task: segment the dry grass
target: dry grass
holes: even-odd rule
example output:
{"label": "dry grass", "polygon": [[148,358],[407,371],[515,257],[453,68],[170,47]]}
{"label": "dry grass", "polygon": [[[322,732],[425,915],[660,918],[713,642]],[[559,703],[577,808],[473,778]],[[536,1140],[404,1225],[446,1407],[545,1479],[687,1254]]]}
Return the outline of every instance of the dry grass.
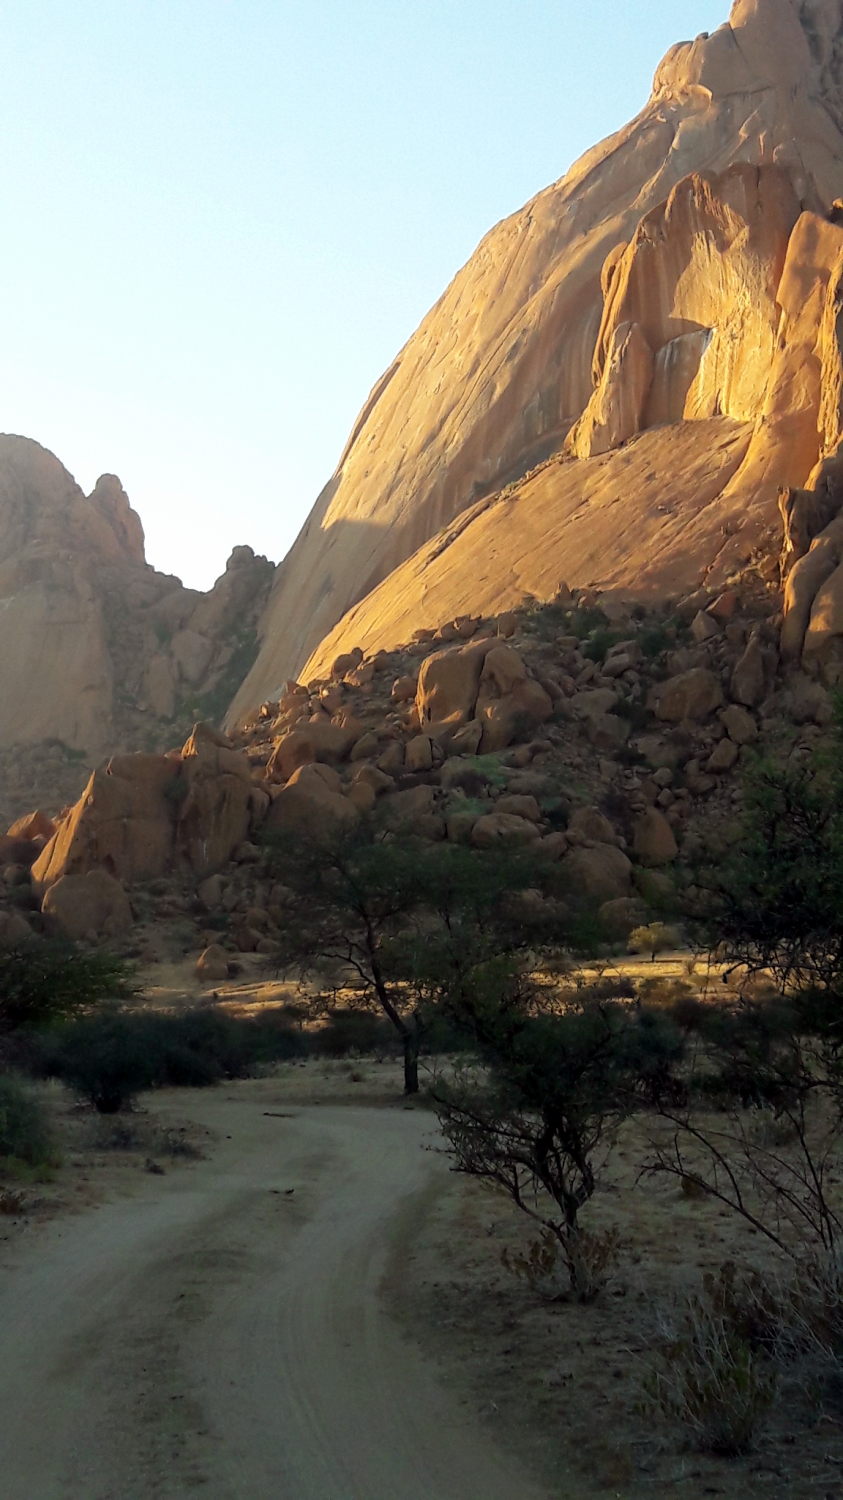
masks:
{"label": "dry grass", "polygon": [[616,1232],[621,1245],[618,1275],[605,1296],[593,1306],[543,1300],[501,1262],[522,1255],[533,1233],[501,1196],[459,1177],[430,1208],[400,1267],[395,1267],[396,1311],[492,1423],[507,1430],[507,1442],[543,1471],[560,1492],[638,1500],[654,1496],[674,1500],[720,1494],[726,1500],[823,1500],[843,1494],[843,1403],[817,1421],[792,1405],[775,1406],[756,1451],[733,1459],[695,1452],[689,1431],[682,1435],[647,1409],[646,1386],[652,1383],[661,1309],[699,1289],[701,1277],[731,1260],[774,1274],[772,1251],[744,1223],[712,1201],[685,1194],[676,1180],[636,1185],[637,1171],[647,1148],[647,1131],[639,1121],[626,1128],[605,1183],[583,1214],[583,1225],[602,1234]]}

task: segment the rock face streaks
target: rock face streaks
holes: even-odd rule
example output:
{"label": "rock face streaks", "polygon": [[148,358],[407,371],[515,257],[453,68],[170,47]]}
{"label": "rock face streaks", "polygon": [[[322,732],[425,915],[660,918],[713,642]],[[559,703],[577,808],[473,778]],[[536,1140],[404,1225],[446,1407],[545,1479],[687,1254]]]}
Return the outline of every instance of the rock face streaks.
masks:
{"label": "rock face streaks", "polygon": [[[815,288],[817,267],[832,280],[839,233],[828,212],[843,188],[843,10],[842,0],[736,0],[728,25],[672,49],[657,70],[650,100],[632,123],[587,154],[557,183],[491,231],[374,389],[332,478],[277,577],[261,629],[262,648],[233,705],[232,718],[246,711],[302,665],[343,617],[439,532],[446,548],[453,520],[563,449],[581,461],[609,454],[642,429],[723,417],[747,425],[748,452],[722,495],[705,548],[689,559],[698,573],[735,566],[775,522],[778,485],[801,486],[834,440],[840,364],[836,318]],[[464,576],[451,609],[473,608],[471,578]],[[623,582],[633,587],[644,558],[632,551]],[[675,563],[686,569],[691,543],[677,538]],[[563,537],[557,572],[568,576]],[[670,476],[669,443],[660,477]],[[508,525],[519,526],[516,504]]]}

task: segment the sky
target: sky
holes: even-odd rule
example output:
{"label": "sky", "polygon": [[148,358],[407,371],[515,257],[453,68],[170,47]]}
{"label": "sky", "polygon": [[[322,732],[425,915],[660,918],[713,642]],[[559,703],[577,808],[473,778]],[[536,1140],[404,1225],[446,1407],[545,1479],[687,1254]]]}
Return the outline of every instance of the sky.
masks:
{"label": "sky", "polygon": [[280,561],[331,473],[368,391],[490,227],[561,175],[581,153],[634,115],[646,101],[656,65],[671,44],[714,28],[728,16],[729,0],[216,0],[0,0],[0,203],[0,431],[21,433],[52,449],[88,493],[100,472],[118,473],[145,525],[148,560],[194,587],[209,588],[233,546],[244,542]]}

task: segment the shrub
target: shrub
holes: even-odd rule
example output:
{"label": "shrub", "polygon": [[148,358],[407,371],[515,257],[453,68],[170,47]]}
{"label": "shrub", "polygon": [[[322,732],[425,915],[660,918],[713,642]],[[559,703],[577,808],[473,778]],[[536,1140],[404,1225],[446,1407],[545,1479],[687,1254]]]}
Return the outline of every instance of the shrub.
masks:
{"label": "shrub", "polygon": [[0,952],[0,1034],[9,1033],[25,1027],[35,1028],[61,1020],[109,1000],[127,997],[134,993],[129,966],[121,959],[102,951],[85,951],[68,942],[56,940],[45,940]]}
{"label": "shrub", "polygon": [[337,1008],[331,1012],[326,1023],[312,1035],[313,1048],[317,1055],[332,1058],[344,1057],[350,1054],[375,1053],[382,1054],[394,1050],[394,1038],[390,1024],[374,1013],[366,1010]]}
{"label": "shrub", "polygon": [[665,1312],[661,1319],[661,1347],[644,1386],[648,1404],[686,1433],[697,1448],[727,1456],[737,1456],[751,1449],[776,1396],[777,1379],[774,1367],[753,1344],[745,1304],[732,1300],[734,1288],[711,1285]]}
{"label": "shrub", "polygon": [[249,1076],[266,1064],[302,1055],[307,1049],[307,1039],[271,1010],[260,1017],[236,1017],[208,1007],[197,1007],[179,1013],[115,1012],[85,1018],[67,1025],[51,1040],[43,1064],[44,1071],[62,1079],[103,1113],[113,1113],[129,1105],[138,1093],[154,1087],[207,1087],[222,1080]]}
{"label": "shrub", "polygon": [[0,1167],[4,1162],[37,1168],[53,1164],[56,1160],[55,1145],[43,1105],[32,1088],[11,1073],[0,1073]]}
{"label": "shrub", "polygon": [[582,648],[584,656],[598,664],[602,663],[610,650],[621,638],[620,634],[616,631],[600,626],[591,633]]}
{"label": "shrub", "polygon": [[102,1114],[112,1114],[130,1106],[139,1092],[152,1088],[159,1080],[159,1060],[144,1042],[142,1032],[130,1017],[117,1013],[82,1018],[65,1027],[56,1039],[52,1054],[48,1061],[48,1070],[87,1100]]}
{"label": "shrub", "polygon": [[[571,1297],[571,1276],[569,1264],[555,1235],[545,1228],[536,1240],[532,1241],[524,1252],[503,1250],[501,1257],[502,1264],[512,1275],[526,1282],[532,1292],[544,1301],[565,1301]],[[602,1232],[580,1230],[577,1240],[579,1300],[586,1302],[594,1301],[611,1282],[617,1269],[621,1240],[617,1230],[610,1229]]]}
{"label": "shrub", "polygon": [[661,922],[657,921],[637,928],[630,934],[629,941],[630,951],[638,953],[649,953],[653,962],[657,954],[675,946],[679,940],[677,932],[672,928]]}

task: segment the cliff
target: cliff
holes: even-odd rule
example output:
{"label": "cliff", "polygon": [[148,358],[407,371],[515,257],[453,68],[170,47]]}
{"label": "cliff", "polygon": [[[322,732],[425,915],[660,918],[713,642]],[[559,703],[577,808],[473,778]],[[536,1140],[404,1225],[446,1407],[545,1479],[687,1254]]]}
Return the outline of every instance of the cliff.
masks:
{"label": "cliff", "polygon": [[[763,546],[775,521],[779,485],[801,486],[839,437],[839,348],[833,315],[841,239],[831,204],[843,191],[842,0],[736,0],[728,25],[672,49],[657,70],[650,99],[634,121],[578,161],[564,178],[491,231],[371,393],[331,480],[278,573],[260,629],[261,649],[231,708],[232,723],[297,672],[362,639],[373,646],[395,645],[408,618],[432,626],[456,611],[483,608],[477,587],[513,602],[520,582],[553,572],[573,585],[601,584],[634,591],[643,577],[662,590],[673,571],[684,580],[726,578]],[[597,472],[604,503],[614,490],[618,503],[583,547],[576,493],[591,494]],[[551,459],[559,460],[558,486],[545,476],[541,498],[525,476]],[[493,538],[489,509],[475,532],[478,503],[508,491],[493,507],[503,531]],[[545,502],[553,509],[551,556],[538,517]],[[671,524],[665,533],[659,508],[666,486],[672,492]],[[728,449],[709,451],[713,421]],[[524,562],[515,579],[507,555],[513,550]],[[459,540],[463,561],[447,556]]]}

